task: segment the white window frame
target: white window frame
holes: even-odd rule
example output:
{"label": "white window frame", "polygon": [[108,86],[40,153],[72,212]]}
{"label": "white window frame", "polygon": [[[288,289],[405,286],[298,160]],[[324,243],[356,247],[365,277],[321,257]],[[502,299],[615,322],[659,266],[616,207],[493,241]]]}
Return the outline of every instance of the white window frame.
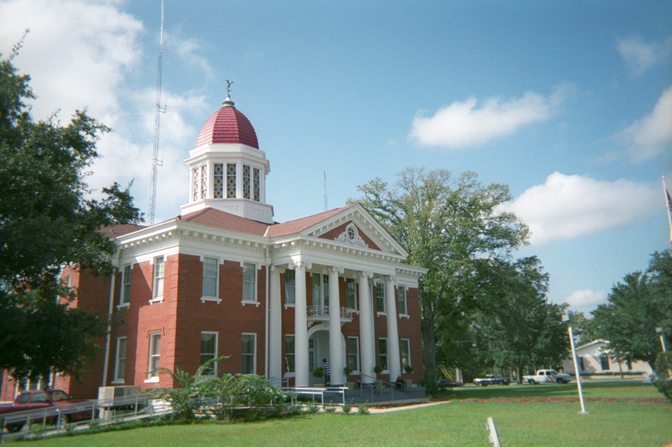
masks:
{"label": "white window frame", "polygon": [[[257,352],[257,333],[242,333],[241,342],[241,374],[256,374],[257,366],[256,356]],[[252,347],[253,345],[253,350],[252,354],[242,352],[243,338],[246,336],[252,336],[253,340]],[[252,356],[252,373],[246,373],[242,371],[242,367],[244,363],[242,360],[247,354]]]}
{"label": "white window frame", "polygon": [[[324,306],[323,296],[322,291],[323,293],[322,282],[322,273],[311,273],[312,287],[312,305],[315,306],[317,305]],[[318,304],[316,304],[316,300]],[[319,284],[316,283],[319,282]]]}
{"label": "white window frame", "polygon": [[[153,268],[152,298],[149,303],[159,302],[163,301],[164,288],[165,268],[165,260],[164,256],[154,257]],[[158,277],[159,272],[162,276]],[[160,295],[158,294],[160,289]],[[159,265],[161,266],[159,269]]]}
{"label": "white window frame", "polygon": [[404,350],[404,345],[406,345],[408,353],[407,351],[406,355],[407,359],[407,363],[406,364],[410,365],[412,367],[410,339],[401,339],[400,342],[400,351],[401,355],[402,369],[405,367],[404,358],[405,357]]}
{"label": "white window frame", "polygon": [[[312,283],[313,299],[312,304],[315,305],[316,290],[319,298],[319,304],[325,308],[329,306],[329,277],[327,274],[317,273],[311,273]],[[316,287],[316,277],[319,282],[319,286]]]}
{"label": "white window frame", "polygon": [[[380,282],[375,282],[376,296],[375,294],[376,300],[376,312],[377,316],[386,315],[386,297],[385,284]],[[380,305],[382,302],[382,311]]]}
{"label": "white window frame", "polygon": [[[218,354],[218,332],[212,331],[201,331],[201,346],[200,351],[199,366],[205,364],[203,357],[208,356],[212,358],[217,358]],[[214,352],[210,353],[203,353],[203,335],[214,335]],[[203,376],[208,377],[217,377],[217,362],[214,362],[212,368],[212,374],[203,374]],[[206,361],[211,359],[209,357]]]}
{"label": "white window frame", "polygon": [[[359,337],[355,336],[350,336],[348,337],[347,338],[347,342],[348,354],[347,365],[350,365],[350,356],[354,355],[356,359],[356,368],[353,368],[353,374],[355,373],[359,374],[360,372],[360,366],[359,343]],[[355,340],[355,344],[357,348],[357,352],[353,354],[350,349],[350,340]]]}
{"label": "white window frame", "polygon": [[[295,334],[285,334],[285,354],[284,359],[285,363],[284,374],[285,377],[294,377],[296,372],[296,357],[295,338]],[[293,360],[293,364],[294,368],[290,371],[288,367],[288,357],[291,357]],[[288,353],[287,347],[290,340],[291,337],[291,343],[293,352]]]}
{"label": "white window frame", "polygon": [[[159,374],[156,372],[151,373],[151,371],[158,369],[160,367],[160,363],[161,351],[160,352],[162,333],[160,332],[153,332],[149,334],[149,345],[147,375],[147,380],[145,380],[145,383],[155,383],[159,382]],[[157,339],[159,346],[158,353],[156,353],[156,345]]]}
{"label": "white window frame", "polygon": [[[115,355],[115,361],[114,374],[112,384],[125,384],[125,366],[127,346],[127,337],[123,336],[124,337],[117,337],[117,341]],[[121,348],[123,341],[123,351]],[[123,366],[121,365],[123,361]]]}
{"label": "white window frame", "polygon": [[[241,304],[243,305],[249,304],[253,304],[259,307],[260,303],[257,298],[258,288],[258,279],[257,275],[258,271],[258,266],[256,263],[248,262],[242,262],[240,263],[242,270],[243,268],[242,277]],[[251,300],[246,300],[245,297],[246,283],[245,278],[245,266],[253,266],[254,270],[254,274],[253,291],[252,290],[253,296]],[[247,284],[251,284],[248,280]]]}
{"label": "white window frame", "polygon": [[118,308],[127,307],[130,305],[130,293],[132,273],[132,264],[128,264],[123,267],[122,272],[121,285],[120,296],[120,300]]}
{"label": "white window frame", "polygon": [[[202,270],[203,271],[202,278],[202,293],[201,300],[202,302],[211,301],[217,302],[218,304],[222,301],[219,297],[220,273],[220,259],[215,257],[201,256]],[[205,287],[204,288],[206,277],[206,260],[210,260],[215,261],[216,265],[216,271],[214,279],[215,281],[215,296],[205,295],[204,291]],[[208,277],[206,278],[212,279],[212,277]]]}
{"label": "white window frame", "polygon": [[[387,338],[379,338],[378,340],[379,360],[381,365],[383,356],[385,359],[385,368],[383,369],[383,373],[389,373],[389,346]],[[383,355],[381,347],[381,342],[384,342],[385,346],[385,351],[386,351]]]}
{"label": "white window frame", "polygon": [[[243,198],[250,200],[252,199],[252,193],[251,195],[252,189],[252,167],[249,165],[242,165],[242,182]],[[245,181],[247,179],[247,186],[246,188]],[[247,171],[247,177],[246,174],[246,169]]]}
{"label": "white window frame", "polygon": [[347,308],[354,310],[358,310],[357,289],[357,283],[354,278],[346,278],[345,280],[346,298],[346,308],[348,305],[348,283],[351,283],[353,286],[352,294],[354,303],[354,307],[350,308],[350,307]]}
{"label": "white window frame", "polygon": [[[295,271],[291,269],[287,269],[284,274],[285,282],[284,280],[285,287],[284,285],[285,297],[285,308],[291,307],[295,307],[296,297],[296,276]],[[287,275],[290,271],[293,276],[293,284],[288,286],[287,279]],[[293,296],[292,302],[288,301],[288,297],[289,295],[288,290],[292,290],[292,298]]]}
{"label": "white window frame", "polygon": [[[323,273],[321,282],[322,284],[322,302],[324,306],[330,306],[329,285],[329,276],[328,274],[324,274]],[[339,315],[340,313],[340,308],[339,310]]]}
{"label": "white window frame", "polygon": [[[400,310],[399,313],[399,318],[409,318],[408,309],[407,287],[402,285],[398,285],[397,288],[398,297],[397,301],[398,301],[397,305],[398,305]],[[404,310],[403,314],[401,311],[401,307],[400,303],[402,302],[401,295],[403,290],[403,296]]]}

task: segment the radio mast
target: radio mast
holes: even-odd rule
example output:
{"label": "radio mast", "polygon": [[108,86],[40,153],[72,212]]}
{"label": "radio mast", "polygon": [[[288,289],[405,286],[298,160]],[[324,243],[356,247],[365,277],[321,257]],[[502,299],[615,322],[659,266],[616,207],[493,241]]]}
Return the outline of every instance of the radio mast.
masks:
{"label": "radio mast", "polygon": [[154,143],[152,162],[151,181],[149,203],[149,224],[151,227],[154,223],[156,203],[157,177],[157,167],[162,165],[162,161],[158,161],[160,125],[160,113],[165,112],[165,108],[161,108],[162,86],[162,76],[161,72],[162,64],[161,62],[162,56],[164,18],[164,0],[161,0],[161,16],[160,39],[158,58],[158,69],[156,93],[155,116]]}
{"label": "radio mast", "polygon": [[327,182],[326,169],[322,172],[324,172],[324,194],[325,208],[325,212],[328,211],[328,203],[327,186]]}

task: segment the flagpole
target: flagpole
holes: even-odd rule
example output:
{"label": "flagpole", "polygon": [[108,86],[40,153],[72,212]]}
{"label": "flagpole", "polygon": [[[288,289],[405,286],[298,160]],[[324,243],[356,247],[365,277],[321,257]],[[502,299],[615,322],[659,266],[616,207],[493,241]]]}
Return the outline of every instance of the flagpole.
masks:
{"label": "flagpole", "polygon": [[672,218],[671,214],[672,202],[670,198],[669,192],[667,190],[664,177],[663,175],[662,178],[665,200],[668,217],[668,222],[670,226],[670,243],[672,243]]}

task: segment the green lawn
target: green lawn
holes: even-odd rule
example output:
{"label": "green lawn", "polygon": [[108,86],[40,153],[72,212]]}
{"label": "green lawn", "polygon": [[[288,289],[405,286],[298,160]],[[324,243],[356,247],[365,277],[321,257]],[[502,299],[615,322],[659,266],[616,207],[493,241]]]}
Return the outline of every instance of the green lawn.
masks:
{"label": "green lawn", "polygon": [[[359,415],[319,414],[265,422],[228,425],[212,424],[147,428],[111,433],[36,441],[25,445],[48,446],[118,446],[131,447],[174,446],[350,446],[369,445],[384,446],[490,446],[485,425],[487,417],[494,417],[502,446],[661,446],[672,442],[672,405],[622,400],[628,398],[661,398],[652,386],[637,384],[585,384],[586,398],[600,400],[586,402],[589,415],[579,415],[580,403],[561,400],[576,396],[576,384],[565,385],[464,388],[450,393],[454,400],[445,404],[417,409],[365,416]],[[556,397],[561,401],[551,402],[536,401]]]}

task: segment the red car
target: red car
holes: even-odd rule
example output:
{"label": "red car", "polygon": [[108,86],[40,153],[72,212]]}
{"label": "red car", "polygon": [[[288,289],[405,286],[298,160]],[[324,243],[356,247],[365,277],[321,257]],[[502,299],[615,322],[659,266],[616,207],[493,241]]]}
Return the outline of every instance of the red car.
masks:
{"label": "red car", "polygon": [[[31,410],[38,410],[50,407],[56,407],[62,409],[68,422],[90,419],[92,413],[90,410],[82,411],[76,411],[76,404],[88,402],[85,400],[75,400],[67,392],[60,390],[31,390],[21,392],[15,399],[13,404],[5,405],[0,405],[0,417],[13,413]],[[5,426],[8,432],[19,432],[27,421],[9,423]],[[46,419],[52,423],[55,416],[50,416]],[[37,420],[42,418],[33,416],[32,419]]]}

